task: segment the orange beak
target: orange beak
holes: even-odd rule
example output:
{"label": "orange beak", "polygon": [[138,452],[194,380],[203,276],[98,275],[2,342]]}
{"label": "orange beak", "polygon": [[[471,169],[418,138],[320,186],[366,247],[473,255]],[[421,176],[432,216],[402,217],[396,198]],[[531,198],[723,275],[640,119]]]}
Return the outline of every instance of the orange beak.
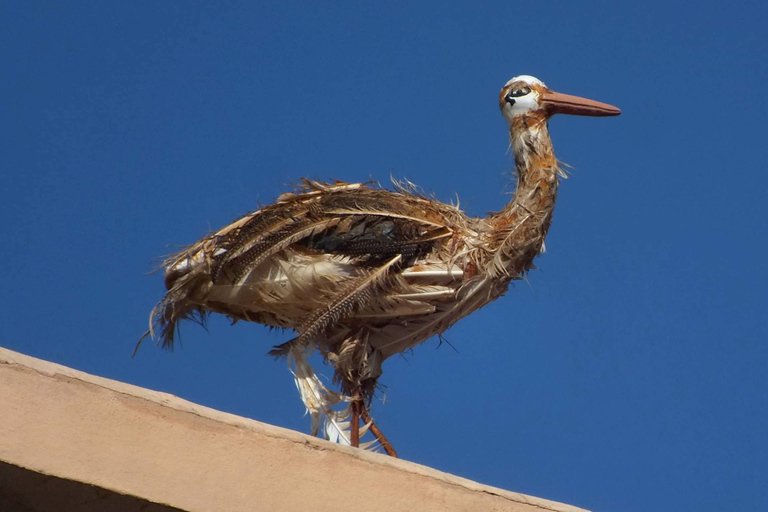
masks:
{"label": "orange beak", "polygon": [[541,97],[541,104],[551,116],[558,113],[585,116],[615,116],[621,113],[620,109],[611,105],[580,97],[551,91],[546,91]]}

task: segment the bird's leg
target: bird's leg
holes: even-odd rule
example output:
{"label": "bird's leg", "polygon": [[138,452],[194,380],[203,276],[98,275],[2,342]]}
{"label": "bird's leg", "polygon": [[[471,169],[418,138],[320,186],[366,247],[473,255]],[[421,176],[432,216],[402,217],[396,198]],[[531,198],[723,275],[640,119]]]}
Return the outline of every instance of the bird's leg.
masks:
{"label": "bird's leg", "polygon": [[370,424],[370,429],[383,449],[385,450],[387,454],[393,457],[398,458],[397,453],[383,433],[373,421],[369,414],[367,409],[363,407],[362,414],[362,419],[366,424]]}
{"label": "bird's leg", "polygon": [[360,424],[361,420],[366,426],[364,433],[369,429],[373,434],[380,445],[386,452],[390,456],[398,458],[397,453],[382,432],[374,422],[369,414],[366,397],[367,396],[362,385],[356,385],[348,395],[351,399],[350,442],[351,446],[355,447],[359,447],[361,434]]}
{"label": "bird's leg", "polygon": [[357,386],[352,394],[351,409],[351,446],[355,447],[359,447],[360,435],[360,425],[361,409],[363,409],[364,411],[361,391],[359,386]]}

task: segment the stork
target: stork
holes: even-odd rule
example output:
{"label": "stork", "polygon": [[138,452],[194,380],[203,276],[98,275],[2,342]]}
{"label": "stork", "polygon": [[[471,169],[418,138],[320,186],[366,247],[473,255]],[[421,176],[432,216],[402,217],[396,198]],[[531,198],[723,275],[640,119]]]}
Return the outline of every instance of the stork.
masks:
{"label": "stork", "polygon": [[[483,218],[469,217],[457,207],[422,196],[410,183],[397,184],[393,191],[366,184],[304,180],[296,191],[279,196],[276,202],[246,215],[175,254],[164,261],[166,294],[151,312],[149,335],[167,349],[173,348],[180,320],[191,319],[203,322],[210,313],[220,313],[230,318],[295,330],[297,336],[271,350],[271,354],[287,358],[305,405],[312,416],[312,432],[315,436],[323,424],[326,438],[360,447],[360,437],[370,428],[380,446],[395,457],[394,450],[367,413],[385,360],[443,332],[460,319],[503,295],[512,281],[522,279],[542,249],[552,218],[560,177],[565,176],[553,151],[548,129],[548,118],[558,113],[588,116],[616,116],[621,110],[611,105],[552,91],[539,79],[522,74],[509,80],[500,91],[499,106],[508,125],[517,173],[517,187],[512,200],[500,211]],[[334,378],[341,392],[331,391],[317,376],[306,358],[317,350],[334,369]]]}

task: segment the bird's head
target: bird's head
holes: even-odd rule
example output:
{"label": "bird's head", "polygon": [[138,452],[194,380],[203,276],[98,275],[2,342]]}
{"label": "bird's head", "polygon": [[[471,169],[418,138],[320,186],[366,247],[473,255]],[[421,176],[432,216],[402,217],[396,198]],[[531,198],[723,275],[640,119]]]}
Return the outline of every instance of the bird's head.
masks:
{"label": "bird's head", "polygon": [[558,113],[587,116],[615,116],[621,113],[619,109],[611,105],[580,97],[555,92],[549,89],[541,80],[529,75],[520,75],[509,80],[502,89],[500,95],[500,106],[502,113],[511,127],[516,119],[527,117],[534,119],[546,120],[551,116]]}

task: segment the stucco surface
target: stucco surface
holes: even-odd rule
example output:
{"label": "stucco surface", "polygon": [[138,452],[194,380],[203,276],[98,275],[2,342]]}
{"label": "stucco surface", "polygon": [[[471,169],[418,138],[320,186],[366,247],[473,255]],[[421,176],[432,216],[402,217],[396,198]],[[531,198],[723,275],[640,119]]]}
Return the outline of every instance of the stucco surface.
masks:
{"label": "stucco surface", "polygon": [[82,483],[129,496],[190,511],[335,511],[344,510],[389,511],[536,511],[577,512],[583,509],[487,486],[409,462],[330,443],[305,435],[197,405],[174,396],[106,379],[0,348],[0,460],[31,472]]}

